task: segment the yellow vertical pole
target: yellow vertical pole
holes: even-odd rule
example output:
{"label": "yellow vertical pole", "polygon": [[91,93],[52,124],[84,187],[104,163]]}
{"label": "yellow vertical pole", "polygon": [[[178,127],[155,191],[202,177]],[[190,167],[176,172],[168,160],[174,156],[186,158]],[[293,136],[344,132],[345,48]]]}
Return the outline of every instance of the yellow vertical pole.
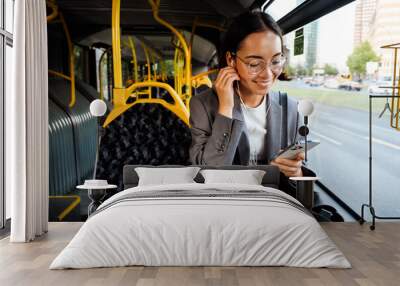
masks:
{"label": "yellow vertical pole", "polygon": [[160,60],[160,70],[161,80],[162,82],[166,82],[167,78],[166,74],[166,70],[165,61],[164,60]]}
{"label": "yellow vertical pole", "polygon": [[393,122],[394,116],[394,102],[395,98],[396,90],[394,87],[396,86],[396,81],[397,63],[397,53],[398,51],[396,47],[394,50],[394,70],[393,74],[392,91],[392,101],[391,108],[390,125],[395,128],[397,128],[397,126],[394,126]]}
{"label": "yellow vertical pole", "polygon": [[50,7],[52,10],[50,15],[48,16],[47,17],[47,22],[49,22],[57,18],[58,14],[58,6],[53,2],[55,1],[46,1],[46,5]]}
{"label": "yellow vertical pole", "polygon": [[192,91],[191,90],[191,60],[189,52],[188,46],[185,39],[172,25],[160,18],[158,14],[159,10],[159,5],[160,1],[159,0],[153,1],[155,0],[148,0],[152,8],[153,14],[154,19],[158,22],[172,31],[178,38],[182,46],[185,60],[185,80],[186,94],[187,98],[185,99],[186,105],[187,107],[189,103],[189,100],[188,100],[191,96]]}
{"label": "yellow vertical pole", "polygon": [[136,53],[134,40],[133,40],[131,36],[128,37],[129,44],[131,48],[133,61],[134,69],[134,76],[135,82],[138,82],[138,72],[137,57]]}
{"label": "yellow vertical pole", "polygon": [[147,75],[148,81],[151,81],[151,74],[150,59],[148,51],[145,45],[141,41],[141,44],[145,54],[147,66]]}
{"label": "yellow vertical pole", "polygon": [[151,51],[150,56],[151,54],[152,64],[154,76],[154,80],[157,81],[157,77],[156,62],[155,57],[153,53]]}
{"label": "yellow vertical pole", "polygon": [[[396,119],[396,129],[400,130],[399,124],[400,108],[400,64],[399,66],[399,78],[397,84],[397,102]],[[395,47],[396,54],[399,48],[396,47],[396,49]],[[396,70],[397,61],[395,61],[395,68]],[[396,77],[397,76],[394,76],[394,80]],[[392,109],[394,110],[394,105]]]}
{"label": "yellow vertical pole", "polygon": [[121,54],[120,31],[120,0],[113,0],[112,5],[112,45],[113,55],[114,77],[114,89],[120,89],[124,88],[122,82]]}
{"label": "yellow vertical pole", "polygon": [[[141,41],[140,42],[140,43],[144,51],[146,59],[147,65],[147,79],[150,83],[151,79],[151,74],[150,59],[148,50],[145,44]],[[147,93],[151,99],[151,88],[149,85]]]}
{"label": "yellow vertical pole", "polygon": [[179,83],[179,93],[184,100],[184,92],[183,94],[182,88],[184,84],[185,77],[184,70],[185,63],[182,52],[180,51],[179,51],[178,55],[178,59],[179,75],[179,79],[178,77]]}
{"label": "yellow vertical pole", "polygon": [[192,49],[194,38],[196,27],[197,29],[198,16],[196,16],[193,23],[192,28],[190,39],[189,50],[189,55],[193,54],[192,53]]}
{"label": "yellow vertical pole", "polygon": [[178,68],[177,61],[178,53],[178,49],[176,46],[175,50],[174,57],[173,67],[174,65],[174,87],[176,91],[177,91],[179,95],[180,93],[178,89]]}
{"label": "yellow vertical pole", "polygon": [[69,58],[70,79],[71,84],[70,87],[71,91],[70,89],[71,98],[69,103],[69,107],[73,107],[74,106],[76,101],[75,90],[75,61],[73,49],[73,46],[69,32],[69,31],[62,13],[59,13],[60,20],[64,29],[67,41],[68,46]]}
{"label": "yellow vertical pole", "polygon": [[100,99],[104,99],[103,85],[103,81],[102,77],[103,73],[102,68],[102,64],[104,57],[107,53],[107,50],[104,50],[102,54],[99,61],[99,68],[98,66],[99,72],[98,70],[99,76],[100,93]]}

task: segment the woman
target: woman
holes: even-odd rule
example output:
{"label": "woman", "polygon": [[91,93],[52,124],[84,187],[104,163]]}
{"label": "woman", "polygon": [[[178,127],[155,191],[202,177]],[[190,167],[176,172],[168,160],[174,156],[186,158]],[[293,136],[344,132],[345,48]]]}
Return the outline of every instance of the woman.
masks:
{"label": "woman", "polygon": [[255,164],[270,164],[278,166],[282,174],[287,177],[296,176],[302,176],[306,169],[301,167],[304,153],[299,154],[294,160],[273,158],[283,148],[296,141],[298,123],[297,102],[287,97],[287,143],[283,141],[282,120],[282,107],[279,93],[270,92],[270,89],[283,70],[285,59],[283,48],[282,34],[278,25],[269,15],[261,12],[247,12],[234,19],[226,34],[220,50],[220,70],[214,84],[214,88],[196,96],[192,97],[190,104],[190,119],[192,139],[190,150],[190,159],[192,164],[223,165],[238,164],[242,165]]}

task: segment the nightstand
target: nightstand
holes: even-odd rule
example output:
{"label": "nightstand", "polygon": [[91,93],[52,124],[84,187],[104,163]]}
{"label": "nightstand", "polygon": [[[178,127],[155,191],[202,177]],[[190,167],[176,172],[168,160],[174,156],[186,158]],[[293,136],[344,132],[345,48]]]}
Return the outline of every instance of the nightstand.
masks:
{"label": "nightstand", "polygon": [[76,187],[78,189],[83,189],[88,191],[88,197],[90,198],[91,202],[88,207],[88,216],[90,216],[100,205],[105,196],[108,189],[114,189],[118,187],[115,185],[111,185],[105,180],[85,180],[85,183]]}
{"label": "nightstand", "polygon": [[296,182],[296,199],[300,201],[307,209],[311,210],[314,205],[314,183],[315,181],[321,179],[318,177],[290,177],[289,179]]}

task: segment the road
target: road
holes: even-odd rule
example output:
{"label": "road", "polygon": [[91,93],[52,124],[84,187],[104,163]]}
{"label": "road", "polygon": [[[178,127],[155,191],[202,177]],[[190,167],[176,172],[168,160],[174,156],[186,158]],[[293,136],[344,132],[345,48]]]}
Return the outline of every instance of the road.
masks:
{"label": "road", "polygon": [[[321,144],[309,152],[309,166],[316,171],[322,182],[358,213],[360,213],[361,203],[368,203],[368,196],[369,128],[369,117],[368,112],[316,104],[315,110],[310,119],[310,138],[320,140]],[[373,123],[373,199],[377,214],[381,216],[400,216],[400,132],[389,127],[389,116],[383,116],[380,120],[374,114]]]}

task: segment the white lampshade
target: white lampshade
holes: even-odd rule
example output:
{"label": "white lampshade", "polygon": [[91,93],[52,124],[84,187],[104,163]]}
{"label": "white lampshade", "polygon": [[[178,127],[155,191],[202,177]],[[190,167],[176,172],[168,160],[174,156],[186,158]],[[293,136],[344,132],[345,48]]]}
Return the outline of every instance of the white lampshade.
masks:
{"label": "white lampshade", "polygon": [[95,117],[99,117],[103,116],[106,112],[107,111],[107,107],[106,103],[103,100],[97,99],[93,101],[92,101],[90,105],[90,113]]}
{"label": "white lampshade", "polygon": [[298,112],[303,116],[307,116],[311,115],[314,109],[313,103],[311,101],[307,100],[300,100],[298,104]]}

